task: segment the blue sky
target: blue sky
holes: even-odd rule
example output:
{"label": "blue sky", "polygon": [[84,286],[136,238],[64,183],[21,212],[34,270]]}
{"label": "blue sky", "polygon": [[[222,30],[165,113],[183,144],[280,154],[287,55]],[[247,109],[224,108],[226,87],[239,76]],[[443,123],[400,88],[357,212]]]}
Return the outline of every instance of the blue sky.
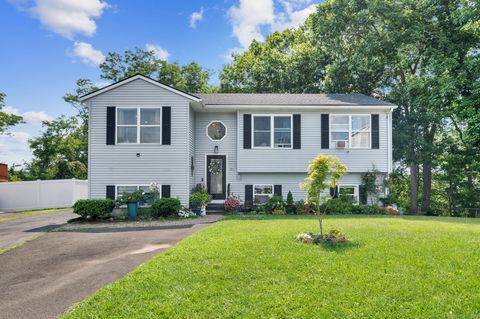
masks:
{"label": "blue sky", "polygon": [[304,21],[319,0],[260,0],[180,1],[154,0],[138,1],[104,0],[12,0],[0,2],[0,39],[2,46],[0,53],[0,92],[7,94],[5,111],[23,115],[27,123],[16,126],[11,130],[12,136],[0,136],[0,162],[21,164],[32,157],[26,140],[39,134],[42,120],[55,118],[62,114],[73,115],[74,111],[71,106],[63,102],[62,95],[75,89],[75,81],[80,78],[89,78],[99,85],[108,84],[100,79],[98,64],[102,62],[105,54],[111,51],[122,52],[136,47],[153,49],[159,57],[171,62],[178,61],[181,65],[193,61],[214,72],[211,82],[218,83],[218,72],[229,60],[230,52],[240,52],[250,44],[253,39],[261,40],[271,32],[297,26]]}

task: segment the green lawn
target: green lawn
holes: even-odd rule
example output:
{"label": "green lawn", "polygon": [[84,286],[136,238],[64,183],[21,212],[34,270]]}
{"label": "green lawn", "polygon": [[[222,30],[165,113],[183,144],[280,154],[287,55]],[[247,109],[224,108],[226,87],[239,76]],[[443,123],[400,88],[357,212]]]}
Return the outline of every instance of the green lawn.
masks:
{"label": "green lawn", "polygon": [[334,248],[297,243],[292,238],[301,231],[317,231],[317,221],[311,217],[273,217],[228,218],[184,240],[164,253],[153,258],[119,281],[103,288],[65,314],[63,318],[210,318],[480,318],[480,221],[448,218],[340,216],[330,216],[326,222],[327,229],[333,226],[341,228],[352,241],[352,245]]}

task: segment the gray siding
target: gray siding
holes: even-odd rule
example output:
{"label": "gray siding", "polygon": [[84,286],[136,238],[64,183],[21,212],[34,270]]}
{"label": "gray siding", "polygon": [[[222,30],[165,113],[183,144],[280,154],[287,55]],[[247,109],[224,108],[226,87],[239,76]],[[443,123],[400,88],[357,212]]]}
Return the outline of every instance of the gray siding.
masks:
{"label": "gray siding", "polygon": [[[380,114],[379,118],[380,140],[380,149],[347,149],[343,150],[329,149],[321,149],[320,130],[320,117],[322,113],[328,113],[319,111],[285,112],[268,112],[268,114],[273,114],[277,113],[286,114],[296,113],[302,115],[301,120],[301,137],[302,149],[243,149],[243,113],[256,114],[251,112],[238,112],[238,132],[238,171],[243,173],[262,172],[283,172],[288,173],[299,172],[306,172],[309,162],[318,154],[335,155],[346,165],[348,172],[364,172],[372,169],[373,165],[378,170],[382,172],[387,172],[388,168],[388,142],[387,125],[388,121],[386,112],[370,111],[366,109],[361,111],[335,112],[327,112],[331,114],[367,114],[376,113]],[[260,112],[257,114],[264,114],[267,112]]]}
{"label": "gray siding", "polygon": [[[171,196],[179,198],[184,205],[188,205],[189,165],[189,141],[187,137],[189,132],[189,100],[181,96],[142,80],[138,79],[87,100],[90,104],[90,131],[89,198],[106,198],[106,185],[139,184],[148,184],[152,182],[171,185]],[[131,107],[152,106],[170,106],[172,111],[171,134],[171,145],[106,145],[106,106],[127,106]],[[137,157],[138,152],[141,156]]]}
{"label": "gray siding", "polygon": [[[190,189],[194,187],[195,185],[194,171],[191,170],[191,160],[192,156],[195,160],[195,121],[196,113],[190,107],[189,112],[189,148],[188,165],[189,187]],[[195,164],[194,162],[194,166],[195,168]]]}
{"label": "gray siding", "polygon": [[[206,155],[214,155],[214,148],[216,144],[219,148],[219,155],[227,155],[227,185],[235,181],[237,173],[236,153],[237,149],[237,130],[236,113],[202,113],[195,113],[195,184],[200,183],[206,185]],[[206,129],[209,123],[216,120],[221,121],[227,128],[227,133],[224,139],[220,141],[213,141],[208,138],[206,134]]]}
{"label": "gray siding", "polygon": [[[299,173],[241,173],[237,179],[231,185],[231,190],[232,194],[240,197],[242,202],[245,198],[245,185],[252,184],[274,184],[272,185],[278,184],[282,185],[282,195],[285,199],[289,191],[291,190],[294,200],[306,199],[306,192],[300,188],[300,184],[305,178],[307,174]],[[355,173],[344,175],[340,180],[338,184],[353,185],[361,185],[361,174]],[[328,193],[329,189],[325,192]]]}

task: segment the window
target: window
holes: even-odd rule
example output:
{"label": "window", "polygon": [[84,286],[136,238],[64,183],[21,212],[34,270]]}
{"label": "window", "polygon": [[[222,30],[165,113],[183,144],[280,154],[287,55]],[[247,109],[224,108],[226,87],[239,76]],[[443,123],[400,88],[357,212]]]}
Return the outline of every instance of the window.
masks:
{"label": "window", "polygon": [[292,148],[292,115],[253,115],[253,147],[260,148]]}
{"label": "window", "polygon": [[370,148],[370,115],[331,115],[330,126],[330,138],[331,148],[337,148],[338,142],[345,141],[345,147],[352,148]]}
{"label": "window", "polygon": [[[121,196],[126,193],[131,193],[139,190],[139,189],[144,191],[142,192],[149,192],[150,188],[150,186],[146,185],[117,185],[116,188],[116,198],[120,197]],[[145,205],[145,202],[141,202],[139,203],[141,206]]]}
{"label": "window", "polygon": [[255,204],[265,204],[269,199],[269,198],[273,196],[273,185],[254,185],[254,189],[253,193],[254,201]]}
{"label": "window", "polygon": [[339,185],[339,195],[340,197],[344,197],[351,198],[352,202],[354,203],[358,203],[358,186],[348,185]]}
{"label": "window", "polygon": [[161,118],[161,108],[117,108],[117,144],[139,144],[160,143],[160,136],[161,132],[160,128]]}
{"label": "window", "polygon": [[223,139],[226,135],[226,126],[220,121],[212,121],[207,127],[207,136],[213,141],[219,141]]}

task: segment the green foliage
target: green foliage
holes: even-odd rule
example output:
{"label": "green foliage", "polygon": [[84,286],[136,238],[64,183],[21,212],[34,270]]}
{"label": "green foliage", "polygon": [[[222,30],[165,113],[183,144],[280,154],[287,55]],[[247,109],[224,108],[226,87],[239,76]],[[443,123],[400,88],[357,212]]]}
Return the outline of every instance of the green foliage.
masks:
{"label": "green foliage", "polygon": [[139,190],[129,193],[124,193],[116,199],[117,206],[120,206],[129,203],[137,203],[141,201],[145,200],[145,198],[143,190]]}
{"label": "green foliage", "polygon": [[174,87],[181,90],[194,93],[210,91],[213,89],[207,86],[210,76],[210,72],[205,70],[194,62],[181,66],[177,63],[169,63],[164,60],[157,58],[154,51],[146,51],[136,47],[135,51],[127,50],[122,54],[114,52],[107,53],[105,62],[100,65],[101,77],[115,82],[137,74],[142,74],[153,78],[163,83]]}
{"label": "green foliage", "polygon": [[221,92],[288,93],[315,93],[320,92],[324,74],[321,69],[322,64],[325,59],[323,54],[314,47],[312,39],[314,35],[301,29],[292,30],[288,29],[282,32],[274,32],[262,43],[254,40],[246,52],[235,56],[232,64],[225,66],[220,74]]}
{"label": "green foliage", "polygon": [[109,217],[112,211],[115,206],[115,201],[111,199],[86,199],[82,200],[77,200],[73,206],[73,213],[77,214],[86,219],[93,219]]}
{"label": "green foliage", "polygon": [[288,214],[295,214],[296,212],[296,208],[295,203],[293,199],[293,196],[290,190],[287,195],[286,203],[286,207],[285,207]]}
{"label": "green foliage", "polygon": [[8,114],[2,111],[3,107],[5,106],[4,99],[6,95],[5,94],[0,92],[0,135],[6,133],[7,131],[10,127],[23,122],[23,118],[20,116],[13,114]]}
{"label": "green foliage", "polygon": [[272,195],[274,196],[270,197],[263,207],[266,213],[271,214],[276,210],[280,210],[284,211],[286,206],[282,196],[276,195]]}
{"label": "green foliage", "polygon": [[299,232],[315,232],[315,219],[310,216],[264,216],[236,216],[228,217],[181,241],[167,251],[157,255],[123,278],[100,289],[65,313],[63,319],[110,318],[115,310],[115,318],[211,318],[213,313],[225,318],[453,318],[480,318],[480,285],[478,270],[480,220],[451,218],[369,216],[343,217],[330,216],[329,221],[349,236],[351,245],[313,246],[301,244],[292,240]]}
{"label": "green foliage", "polygon": [[[324,192],[328,188],[335,188],[341,176],[343,176],[346,172],[346,167],[340,162],[338,158],[332,155],[323,155],[319,154],[309,165],[308,170],[308,176],[300,186],[302,189],[307,191],[308,198],[308,202],[313,204],[318,207],[321,202],[320,194]],[[329,180],[327,181],[328,176]]]}
{"label": "green foliage", "polygon": [[25,165],[28,172],[28,179],[67,179],[72,178],[83,179],[87,179],[87,172],[88,156],[87,152],[88,146],[88,138],[77,118],[73,117],[67,118],[62,116],[57,119],[52,121],[44,121],[42,125],[44,129],[42,134],[30,140],[30,147],[33,154],[33,160]]}
{"label": "green foliage", "polygon": [[210,198],[209,194],[205,191],[201,190],[198,190],[193,192],[190,196],[190,207],[193,208],[200,208],[203,206],[207,205],[210,200]]}
{"label": "green foliage", "polygon": [[373,169],[363,173],[361,175],[362,184],[364,187],[366,195],[375,196],[377,195],[377,187],[376,183],[379,172],[377,169],[373,168]]}
{"label": "green foliage", "polygon": [[152,216],[157,218],[160,217],[165,217],[175,215],[179,212],[181,208],[181,204],[178,198],[161,198],[157,200],[152,204],[151,209]]}

